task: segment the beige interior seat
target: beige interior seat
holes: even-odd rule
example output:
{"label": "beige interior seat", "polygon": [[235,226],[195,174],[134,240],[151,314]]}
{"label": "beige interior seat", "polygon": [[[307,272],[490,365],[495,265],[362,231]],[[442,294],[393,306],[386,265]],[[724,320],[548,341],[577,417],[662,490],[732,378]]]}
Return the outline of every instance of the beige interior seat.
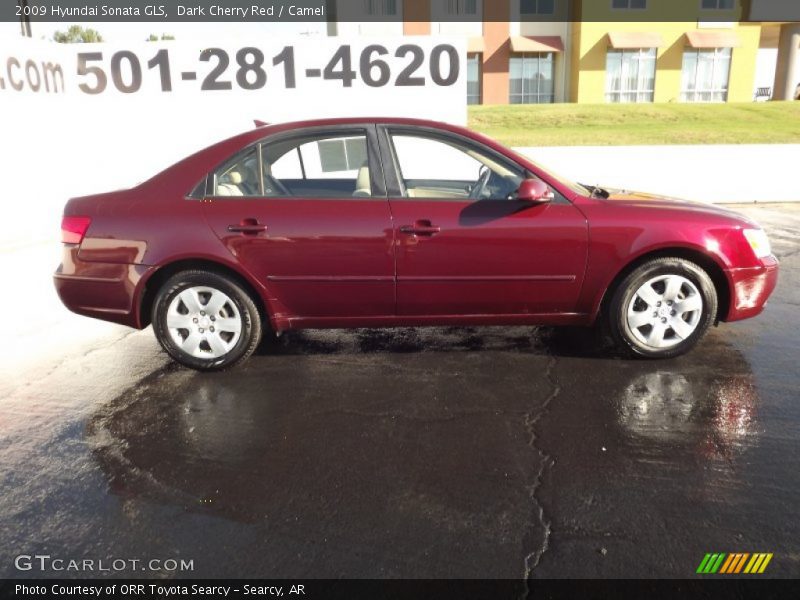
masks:
{"label": "beige interior seat", "polygon": [[370,179],[370,174],[367,161],[359,168],[356,179],[356,188],[353,194],[353,197],[362,198],[367,198],[372,197]]}
{"label": "beige interior seat", "polygon": [[216,188],[216,196],[243,196],[244,194],[240,186],[241,186],[243,179],[242,175],[237,171],[231,171],[222,177],[222,181],[218,182]]}

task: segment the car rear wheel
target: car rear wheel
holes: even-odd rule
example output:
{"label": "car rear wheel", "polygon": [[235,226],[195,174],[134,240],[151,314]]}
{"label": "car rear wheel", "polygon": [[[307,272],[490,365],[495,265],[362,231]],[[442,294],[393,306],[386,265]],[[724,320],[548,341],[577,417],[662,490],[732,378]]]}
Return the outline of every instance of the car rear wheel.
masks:
{"label": "car rear wheel", "polygon": [[718,299],[714,285],[706,271],[696,264],[680,258],[660,258],[642,264],[625,277],[616,288],[608,306],[607,318],[612,335],[620,348],[632,355],[654,358],[666,358],[681,355],[693,347],[705,333],[716,316]]}
{"label": "car rear wheel", "polygon": [[160,289],[155,299],[152,318],[153,326],[158,341],[173,359],[190,368],[201,370],[220,370],[234,366],[249,357],[258,345],[262,331],[260,314],[252,298],[238,283],[226,276],[208,271],[194,270],[178,273],[169,278]]}

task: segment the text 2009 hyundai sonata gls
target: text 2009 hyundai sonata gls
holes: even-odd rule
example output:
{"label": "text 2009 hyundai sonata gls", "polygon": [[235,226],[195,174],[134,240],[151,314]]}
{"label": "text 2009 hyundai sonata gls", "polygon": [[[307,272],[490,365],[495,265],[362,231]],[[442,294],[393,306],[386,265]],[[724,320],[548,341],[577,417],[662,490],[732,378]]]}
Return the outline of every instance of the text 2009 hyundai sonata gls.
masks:
{"label": "text 2009 hyundai sonata gls", "polygon": [[143,329],[152,322],[158,340],[176,361],[197,369],[221,369],[241,362],[255,350],[265,328],[275,332],[306,328],[472,324],[591,325],[603,320],[619,346],[631,355],[671,358],[690,349],[713,322],[741,320],[759,314],[776,284],[778,266],[764,233],[756,224],[731,211],[707,205],[578,185],[560,178],[489,139],[459,127],[410,119],[338,119],[263,126],[205,149],[133,189],[73,199],[67,203],[62,226],[64,256],[54,280],[63,304],[78,313]]}

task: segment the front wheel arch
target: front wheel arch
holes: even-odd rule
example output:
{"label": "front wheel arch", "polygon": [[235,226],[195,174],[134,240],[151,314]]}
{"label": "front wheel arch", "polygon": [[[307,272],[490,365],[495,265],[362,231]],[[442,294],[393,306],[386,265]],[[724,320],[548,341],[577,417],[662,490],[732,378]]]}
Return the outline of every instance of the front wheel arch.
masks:
{"label": "front wheel arch", "polygon": [[633,271],[643,264],[659,258],[676,258],[683,259],[696,264],[704,270],[710,277],[717,293],[718,303],[717,313],[715,317],[715,323],[725,319],[729,311],[731,296],[730,284],[721,266],[709,255],[700,251],[678,247],[660,249],[646,253],[634,259],[624,266],[614,277],[606,289],[599,303],[595,308],[593,315],[595,322],[604,314],[611,299],[622,281]]}

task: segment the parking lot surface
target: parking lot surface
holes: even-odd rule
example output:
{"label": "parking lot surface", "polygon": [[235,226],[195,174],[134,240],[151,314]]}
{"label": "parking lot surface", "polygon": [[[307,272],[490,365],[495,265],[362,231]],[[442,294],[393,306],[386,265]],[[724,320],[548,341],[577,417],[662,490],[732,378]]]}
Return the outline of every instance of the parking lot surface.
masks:
{"label": "parking lot surface", "polygon": [[[800,206],[760,205],[737,208],[765,225],[782,266],[779,285],[765,312],[755,319],[716,327],[688,356],[662,361],[625,360],[609,354],[584,331],[524,327],[291,332],[263,346],[245,366],[225,373],[201,374],[171,365],[149,330],[137,332],[67,314],[51,295],[49,276],[59,258],[48,248],[17,249],[3,260],[17,265],[20,252],[31,260],[18,276],[40,294],[30,307],[18,302],[12,327],[21,345],[4,347],[0,405],[0,577],[85,576],[523,578],[580,577],[691,577],[706,552],[774,552],[765,576],[800,576],[798,500],[800,492],[800,291]],[[193,571],[62,572],[17,569],[15,557],[34,553],[69,559],[191,559]]]}

